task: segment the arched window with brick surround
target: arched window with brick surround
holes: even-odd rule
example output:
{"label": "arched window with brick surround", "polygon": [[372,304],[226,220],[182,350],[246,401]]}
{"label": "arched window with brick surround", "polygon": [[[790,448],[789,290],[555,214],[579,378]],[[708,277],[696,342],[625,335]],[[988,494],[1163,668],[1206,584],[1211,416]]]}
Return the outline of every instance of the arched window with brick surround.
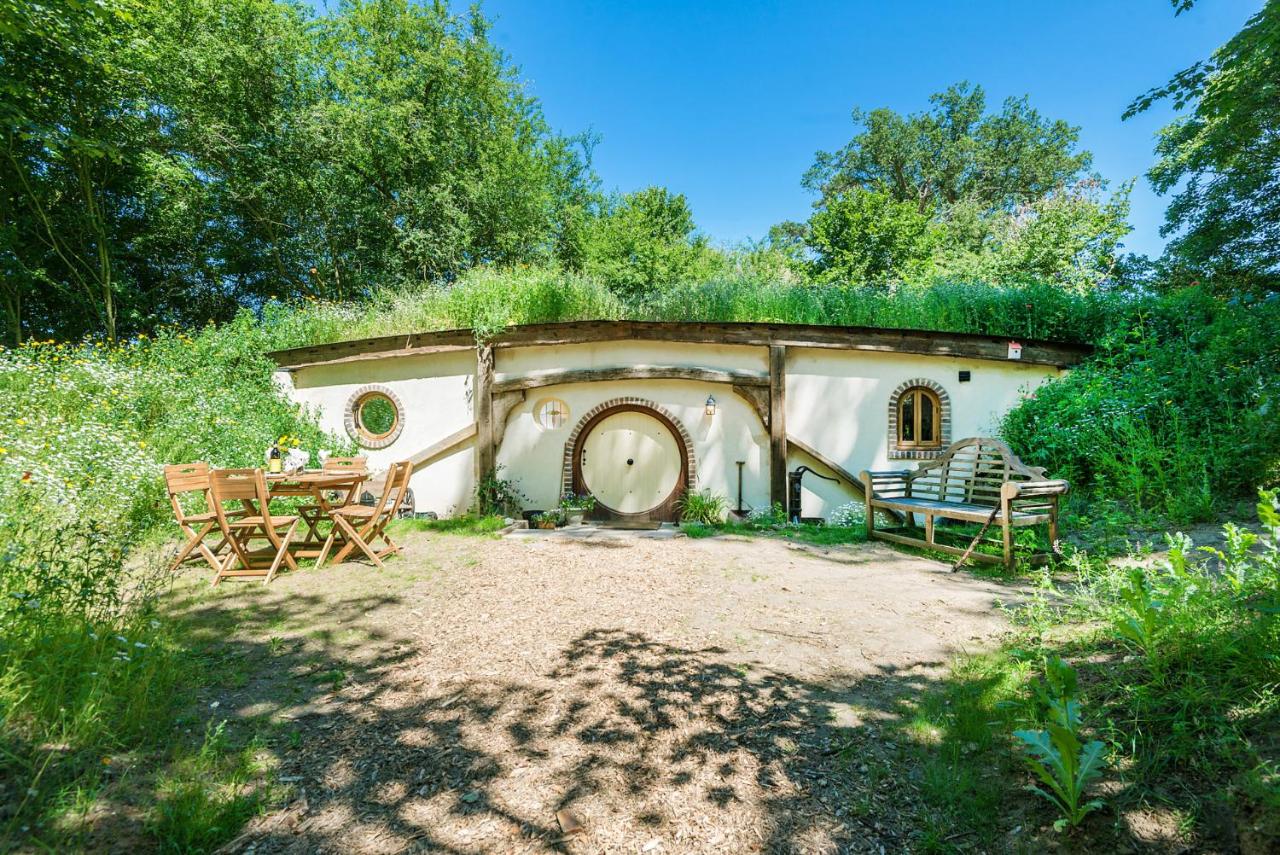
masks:
{"label": "arched window with brick surround", "polygon": [[900,384],[895,390],[889,401],[889,457],[899,459],[927,459],[939,456],[950,443],[951,417],[949,396],[939,384],[925,379],[913,379]]}

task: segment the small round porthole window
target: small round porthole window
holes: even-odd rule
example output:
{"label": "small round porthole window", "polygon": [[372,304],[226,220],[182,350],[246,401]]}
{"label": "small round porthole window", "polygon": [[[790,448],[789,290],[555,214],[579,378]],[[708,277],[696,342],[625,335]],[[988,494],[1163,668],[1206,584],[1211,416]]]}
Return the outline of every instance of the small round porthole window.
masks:
{"label": "small round porthole window", "polygon": [[389,388],[381,386],[365,386],[355,392],[348,401],[345,420],[347,433],[362,446],[368,448],[384,448],[396,440],[403,428],[403,408],[399,399]]}
{"label": "small round porthole window", "polygon": [[539,426],[546,430],[557,429],[563,427],[569,416],[568,406],[562,401],[555,398],[549,398],[538,402],[534,408],[534,419]]}

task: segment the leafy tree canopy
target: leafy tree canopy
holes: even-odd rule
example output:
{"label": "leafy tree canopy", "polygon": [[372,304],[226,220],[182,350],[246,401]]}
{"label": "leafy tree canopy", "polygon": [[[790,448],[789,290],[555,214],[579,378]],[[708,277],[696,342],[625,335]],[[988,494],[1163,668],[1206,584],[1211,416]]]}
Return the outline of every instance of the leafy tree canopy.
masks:
{"label": "leafy tree canopy", "polygon": [[706,238],[696,233],[694,219],[685,196],[657,186],[613,198],[605,203],[600,214],[584,226],[578,251],[583,271],[602,280],[615,294],[632,299],[642,300],[673,284],[710,277],[724,260],[708,246]]}
{"label": "leafy tree canopy", "polygon": [[814,164],[803,178],[803,185],[827,199],[855,188],[880,192],[894,200],[914,204],[919,213],[930,215],[962,201],[993,210],[1031,201],[1083,175],[1091,166],[1091,154],[1076,150],[1079,129],[1063,121],[1044,118],[1024,98],[1008,98],[999,113],[987,114],[984,89],[962,82],[930,97],[931,111],[903,115],[884,107],[867,112],[856,108],[851,115],[859,131],[845,146],[834,152],[819,151]]}
{"label": "leafy tree canopy", "polygon": [[[963,82],[931,97],[932,110],[904,116],[888,109],[852,113],[861,130],[836,153],[820,152],[802,182],[819,196],[809,222],[780,226],[774,245],[788,248],[793,261],[819,282],[896,282],[938,277],[1004,282],[1046,279],[1077,291],[1095,287],[1112,275],[1127,226],[1129,185],[1105,199],[1103,180],[1088,173],[1091,153],[1077,150],[1078,129],[1062,121],[1044,118],[1023,98],[1006,100],[1000,113],[987,113],[983,90]],[[802,242],[804,253],[793,251]]]}
{"label": "leafy tree canopy", "polygon": [[541,261],[563,254],[598,197],[589,162],[590,140],[553,133],[507,57],[488,40],[488,23],[478,12],[453,16],[443,4],[423,5],[405,0],[345,0],[333,13],[314,18],[300,5],[272,0],[106,0],[60,4],[0,0],[0,299],[9,336],[103,332],[111,338],[161,323],[221,319],[273,296],[353,299],[385,286],[451,277],[472,264]]}
{"label": "leafy tree canopy", "polygon": [[901,278],[924,272],[930,265],[933,244],[938,232],[912,202],[897,200],[887,193],[855,187],[841,194],[830,196],[809,221],[808,244],[816,256],[812,266],[814,277],[819,281],[844,282],[879,282],[889,278]]}
{"label": "leafy tree canopy", "polygon": [[[1167,251],[1178,262],[1222,274],[1222,280],[1239,284],[1253,274],[1255,282],[1275,287],[1280,280],[1280,61],[1280,1],[1269,0],[1239,33],[1207,59],[1178,73],[1164,86],[1151,90],[1133,102],[1124,114],[1127,118],[1144,111],[1159,101],[1170,100],[1176,109],[1190,111],[1161,130],[1156,149],[1158,161],[1147,175],[1158,193],[1173,193],[1162,234],[1175,236]],[[1191,2],[1173,2],[1179,13],[1191,7]]]}

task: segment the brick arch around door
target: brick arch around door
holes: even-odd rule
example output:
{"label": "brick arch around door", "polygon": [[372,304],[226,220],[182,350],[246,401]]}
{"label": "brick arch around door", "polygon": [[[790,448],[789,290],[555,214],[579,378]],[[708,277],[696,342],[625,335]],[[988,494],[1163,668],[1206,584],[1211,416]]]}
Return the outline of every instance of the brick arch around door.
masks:
{"label": "brick arch around door", "polygon": [[[696,462],[692,437],[678,417],[654,401],[636,397],[623,397],[606,400],[592,408],[580,418],[566,439],[562,467],[562,495],[578,491],[584,483],[580,465],[580,457],[583,444],[594,426],[607,417],[620,412],[637,411],[654,417],[671,431],[681,455],[681,475],[677,488],[669,499],[655,510],[666,515],[674,515],[674,501],[684,492],[696,489]],[[618,514],[623,517],[636,515]]]}

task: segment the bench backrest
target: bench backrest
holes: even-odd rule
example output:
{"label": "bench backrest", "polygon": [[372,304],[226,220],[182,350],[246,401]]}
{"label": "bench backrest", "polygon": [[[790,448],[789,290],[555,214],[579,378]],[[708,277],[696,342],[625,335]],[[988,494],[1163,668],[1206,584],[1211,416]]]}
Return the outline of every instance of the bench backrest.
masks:
{"label": "bench backrest", "polygon": [[906,477],[906,494],[912,497],[993,506],[999,504],[1001,485],[1007,481],[1043,480],[1046,476],[1044,468],[1024,465],[1003,441],[994,438],[973,437],[954,442],[938,459],[922,464]]}

